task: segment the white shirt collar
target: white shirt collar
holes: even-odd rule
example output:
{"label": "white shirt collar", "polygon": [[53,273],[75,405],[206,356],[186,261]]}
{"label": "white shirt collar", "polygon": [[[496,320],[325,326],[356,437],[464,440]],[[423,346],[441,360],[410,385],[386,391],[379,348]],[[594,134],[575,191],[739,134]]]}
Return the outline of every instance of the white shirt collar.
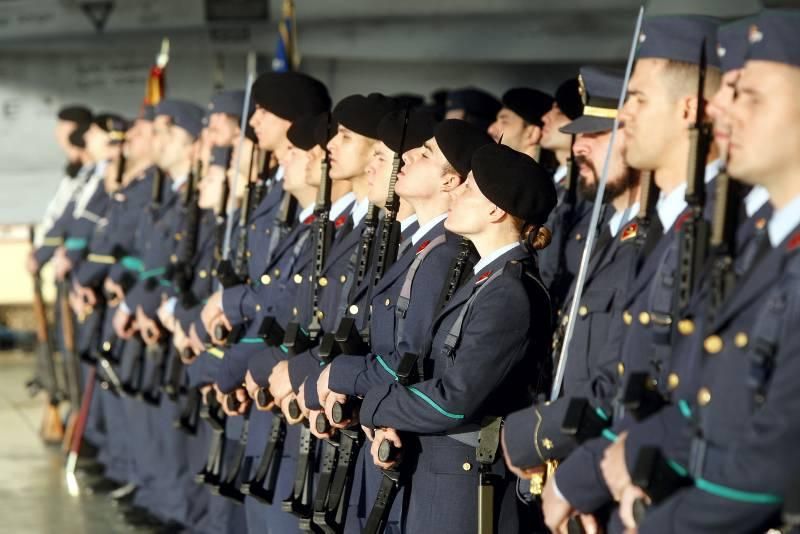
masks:
{"label": "white shirt collar", "polygon": [[313,203],[301,210],[298,216],[298,221],[302,224],[307,218],[313,214],[315,206]]}
{"label": "white shirt collar", "polygon": [[355,195],[351,192],[349,192],[344,195],[332,203],[329,215],[330,220],[336,220],[341,213],[355,200]]}
{"label": "white shirt collar", "polygon": [[284,167],[280,166],[276,169],[276,171],[274,177],[274,181],[277,182],[283,181],[282,180],[285,172]]}
{"label": "white shirt collar", "polygon": [[369,201],[367,197],[366,197],[360,201],[356,201],[352,208],[351,215],[353,218],[353,223],[356,227],[366,215],[368,211],[369,205]]}
{"label": "white shirt collar", "polygon": [[109,163],[109,160],[102,160],[97,162],[93,169],[92,177],[98,177],[102,178]]}
{"label": "white shirt collar", "polygon": [[748,217],[752,217],[769,199],[769,192],[762,186],[754,186],[744,199],[745,210]]}
{"label": "white shirt collar", "polygon": [[483,270],[483,269],[501,256],[517,247],[522,245],[518,242],[512,243],[498,249],[486,256],[481,258],[475,265],[473,269],[474,274],[477,274]]}
{"label": "white shirt collar", "polygon": [[622,211],[615,211],[608,223],[612,237],[617,235],[621,228],[628,224],[638,213],[640,208],[639,202],[638,201]]}
{"label": "white shirt collar", "polygon": [[563,181],[567,174],[567,165],[560,165],[554,173],[553,178],[555,184],[558,185]]}
{"label": "white shirt collar", "polygon": [[778,246],[800,223],[800,196],[794,198],[791,202],[773,214],[767,226],[768,234],[770,242],[773,248]]}
{"label": "white shirt collar", "polygon": [[187,180],[188,179],[188,175],[184,175],[180,177],[172,180],[171,185],[171,189],[173,193],[178,192],[179,190],[182,186]]}
{"label": "white shirt collar", "polygon": [[411,236],[411,241],[412,245],[417,245],[418,242],[428,233],[440,222],[447,218],[447,212],[433,218],[424,225],[420,225],[419,229]]}
{"label": "white shirt collar", "polygon": [[411,224],[416,223],[418,219],[416,214],[413,214],[400,221],[400,226],[401,232],[404,232]]}
{"label": "white shirt collar", "polygon": [[[685,199],[687,184],[684,182],[674,190],[666,196],[662,195],[656,205],[656,209],[665,234],[671,229],[680,214],[685,210],[687,205]],[[721,160],[717,159],[706,165],[704,178],[704,182],[707,184],[713,180],[719,173],[721,168]]]}

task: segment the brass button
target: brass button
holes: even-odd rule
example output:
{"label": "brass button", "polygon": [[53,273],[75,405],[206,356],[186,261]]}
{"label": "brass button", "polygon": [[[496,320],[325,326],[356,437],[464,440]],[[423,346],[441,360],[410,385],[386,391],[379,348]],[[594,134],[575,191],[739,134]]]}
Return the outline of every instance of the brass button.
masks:
{"label": "brass button", "polygon": [[246,257],[250,258],[252,254],[250,250],[246,251]]}
{"label": "brass button", "polygon": [[543,445],[545,449],[550,450],[554,447],[554,445],[552,441],[548,438],[544,438],[542,441],[542,445]]}
{"label": "brass button", "polygon": [[384,303],[387,308],[390,306],[391,302],[390,298],[386,298]]}
{"label": "brass button", "polygon": [[170,262],[173,263],[177,263],[178,259],[176,255],[174,254],[173,253],[170,257]]}
{"label": "brass button", "polygon": [[711,393],[709,389],[705,387],[703,387],[698,390],[697,399],[700,406],[705,406],[709,404],[711,400]]}
{"label": "brass button", "polygon": [[340,283],[343,284],[345,283],[347,279],[346,275],[341,275],[339,279]]}
{"label": "brass button", "polygon": [[766,225],[766,219],[762,217],[757,220],[755,224],[755,228],[759,230],[763,230]]}
{"label": "brass button", "polygon": [[273,271],[273,275],[276,277],[279,277],[281,273],[281,272],[279,268],[275,268]]}
{"label": "brass button", "polygon": [[349,313],[353,315],[354,315],[358,314],[359,310],[358,306],[356,305],[351,305],[349,308]]}
{"label": "brass button", "polygon": [[107,341],[106,340],[103,344],[102,349],[103,347],[103,351],[108,352],[111,350],[112,346],[111,342]]}
{"label": "brass button", "polygon": [[693,321],[689,319],[683,319],[678,322],[677,328],[680,334],[687,336],[691,335],[695,330],[695,325]]}
{"label": "brass button", "polygon": [[675,373],[670,373],[668,376],[668,388],[671,390],[675,390],[678,386],[680,381],[679,380],[679,376]]}
{"label": "brass button", "polygon": [[575,237],[576,241],[580,241],[582,238],[583,237],[581,233],[577,233]]}
{"label": "brass button", "polygon": [[320,287],[325,287],[328,285],[328,281],[326,277],[322,276],[324,277],[320,277],[318,283]]}
{"label": "brass button", "polygon": [[645,326],[649,324],[651,320],[651,315],[647,312],[641,312],[639,315],[639,321],[642,325],[646,325]]}
{"label": "brass button", "polygon": [[299,312],[298,313],[298,308],[296,307],[294,307],[292,311],[293,315],[296,316],[297,316]]}
{"label": "brass button", "polygon": [[586,317],[584,316],[588,315],[588,310],[587,306],[583,305],[582,304],[579,308],[578,312],[581,317]]}
{"label": "brass button", "polygon": [[251,224],[251,230],[256,230],[256,226],[253,222],[253,224]]}
{"label": "brass button", "polygon": [[216,269],[212,269],[211,273],[213,277],[214,276],[217,276],[217,271]]}
{"label": "brass button", "polygon": [[749,339],[746,333],[740,332],[735,335],[734,339],[734,343],[737,348],[744,348],[748,345]]}
{"label": "brass button", "polygon": [[632,314],[627,310],[625,310],[622,315],[623,322],[627,325],[631,325],[633,320]]}
{"label": "brass button", "polygon": [[472,466],[470,462],[464,462],[462,465],[462,469],[465,471],[470,471],[472,468]]}
{"label": "brass button", "polygon": [[721,337],[717,335],[711,335],[704,340],[704,350],[710,354],[718,354],[723,348],[723,342]]}
{"label": "brass button", "polygon": [[262,308],[260,304],[256,304],[255,309],[258,312],[260,312]]}
{"label": "brass button", "polygon": [[180,241],[182,238],[183,237],[181,233],[176,233],[174,236],[175,240],[176,240]]}
{"label": "brass button", "polygon": [[269,285],[271,282],[271,277],[269,274],[265,274],[261,276],[260,280],[263,285]]}
{"label": "brass button", "polygon": [[293,278],[294,282],[297,284],[301,284],[303,280],[303,278],[301,274],[295,274]]}
{"label": "brass button", "polygon": [[623,376],[625,371],[625,368],[624,363],[620,362],[619,362],[617,366],[617,371],[619,375],[619,376]]}
{"label": "brass button", "polygon": [[317,318],[320,320],[324,319],[325,314],[324,313],[322,310],[318,310],[316,316],[317,314]]}
{"label": "brass button", "polygon": [[208,274],[209,273],[205,270],[201,270],[199,273],[199,277],[202,279],[203,279],[207,278]]}

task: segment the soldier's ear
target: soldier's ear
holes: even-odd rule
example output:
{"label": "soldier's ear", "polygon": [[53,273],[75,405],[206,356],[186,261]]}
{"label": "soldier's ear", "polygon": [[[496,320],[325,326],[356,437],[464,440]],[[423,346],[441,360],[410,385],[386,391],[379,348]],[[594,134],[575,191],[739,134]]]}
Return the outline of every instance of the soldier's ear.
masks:
{"label": "soldier's ear", "polygon": [[528,124],[523,131],[523,139],[525,146],[535,146],[540,144],[542,136],[542,128],[534,124]]}
{"label": "soldier's ear", "polygon": [[508,215],[506,211],[503,210],[496,205],[492,205],[488,215],[490,223],[495,223],[500,222]]}
{"label": "soldier's ear", "polygon": [[448,193],[456,189],[461,183],[461,178],[457,174],[450,172],[443,174],[441,181],[441,190]]}

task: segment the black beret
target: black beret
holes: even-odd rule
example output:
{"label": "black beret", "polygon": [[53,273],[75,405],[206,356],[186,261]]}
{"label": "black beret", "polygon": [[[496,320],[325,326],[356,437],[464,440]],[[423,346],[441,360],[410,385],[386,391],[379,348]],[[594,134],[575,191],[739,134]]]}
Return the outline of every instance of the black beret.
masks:
{"label": "black beret", "polygon": [[472,87],[468,87],[449,91],[445,105],[447,111],[460,109],[473,116],[487,120],[494,121],[499,110],[501,109],[502,105],[495,97],[487,92],[477,88]]}
{"label": "black beret", "polygon": [[274,114],[288,121],[293,121],[303,116],[310,115],[315,115],[330,109],[331,101],[327,88],[322,82],[308,75],[296,72],[268,72],[259,76],[253,84],[252,93],[254,102]]}
{"label": "black beret", "polygon": [[701,46],[705,39],[707,64],[716,67],[720,66],[716,51],[717,30],[719,26],[719,20],[713,17],[697,15],[664,15],[645,18],[639,40],[638,58],[657,58],[683,62],[698,65],[700,60]]}
{"label": "black beret", "polygon": [[722,71],[725,72],[742,68],[745,62],[745,58],[748,47],[748,30],[755,20],[755,16],[746,18],[722,25],[718,28],[717,39],[717,56],[720,62]]}
{"label": "black beret", "polygon": [[458,172],[460,176],[466,178],[471,168],[472,158],[477,149],[487,144],[494,143],[486,131],[464,121],[456,119],[450,119],[442,122],[434,129],[434,136],[439,148],[450,165]]}
{"label": "black beret", "polygon": [[337,104],[333,112],[334,120],[346,128],[371,139],[378,139],[378,126],[382,118],[390,112],[398,109],[398,102],[393,99],[377,93],[373,93],[365,97],[361,95],[352,95],[345,98]]}
{"label": "black beret", "polygon": [[557,202],[557,195],[554,183],[550,174],[532,158],[505,145],[492,143],[479,148],[472,157],[472,172],[478,187],[485,197],[510,214],[532,224],[544,224]]}
{"label": "black beret", "polygon": [[152,121],[155,117],[155,106],[149,105],[143,105],[139,119],[148,121]]}
{"label": "black beret", "polygon": [[[319,115],[315,116],[308,116],[302,117],[293,122],[287,133],[287,137],[292,144],[301,150],[308,151],[318,144],[315,133],[319,120]],[[326,113],[322,115],[328,115]]]}
{"label": "black beret", "polygon": [[73,122],[81,124],[87,124],[92,122],[92,112],[87,108],[80,105],[69,105],[71,106],[66,106],[60,109],[58,113],[58,119],[64,121]]}
{"label": "black beret", "polygon": [[419,107],[424,105],[425,101],[424,97],[420,95],[416,94],[408,93],[397,93],[389,96],[393,99],[398,103],[398,107],[404,109],[415,109]]}
{"label": "black beret", "polygon": [[539,126],[543,125],[542,116],[551,110],[554,101],[553,97],[539,90],[528,88],[520,87],[511,89],[505,92],[502,98],[503,107],[507,108],[521,117],[527,122]]}
{"label": "black beret", "polygon": [[565,81],[557,88],[555,95],[555,100],[560,110],[571,120],[573,120],[580,116],[583,110],[583,102],[581,97],[579,81],[576,77]]}
{"label": "black beret", "polygon": [[568,134],[591,133],[597,133],[611,130],[617,113],[618,102],[624,83],[624,73],[618,70],[604,69],[593,67],[581,67],[580,72],[580,86],[582,96],[586,103],[581,115],[559,130]]}
{"label": "black beret", "polygon": [[324,149],[327,150],[327,145],[337,132],[337,125],[331,112],[325,112],[315,116],[314,138],[317,144]]}
{"label": "black beret", "polygon": [[795,67],[800,67],[800,26],[800,10],[794,9],[766,9],[759,14],[755,23],[750,28],[748,34],[749,47],[747,59],[769,61],[780,63]]}
{"label": "black beret", "polygon": [[213,96],[207,107],[209,114],[218,113],[223,113],[234,116],[241,117],[245,94],[244,90],[226,90],[218,93]]}
{"label": "black beret", "polygon": [[[396,153],[404,152],[421,146],[429,139],[434,136],[434,131],[438,121],[434,112],[428,109],[420,108],[409,113],[407,126],[405,123],[406,111],[394,111],[384,116],[378,127],[378,138],[388,147]],[[405,125],[405,140],[402,139]]]}
{"label": "black beret", "polygon": [[214,166],[218,166],[222,167],[227,168],[232,152],[232,147],[213,146],[211,150],[211,156],[209,161],[209,165]]}
{"label": "black beret", "polygon": [[172,99],[164,99],[156,107],[156,115],[164,115],[170,117],[174,125],[183,129],[195,138],[198,137],[203,127],[204,109],[193,103],[187,101]]}

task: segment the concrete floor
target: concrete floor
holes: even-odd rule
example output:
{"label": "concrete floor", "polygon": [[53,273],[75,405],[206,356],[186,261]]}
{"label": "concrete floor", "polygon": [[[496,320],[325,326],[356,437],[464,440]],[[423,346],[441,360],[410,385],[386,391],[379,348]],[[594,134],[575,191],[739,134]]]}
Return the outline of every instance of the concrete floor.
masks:
{"label": "concrete floor", "polygon": [[43,445],[38,435],[38,429],[42,413],[43,397],[29,398],[23,384],[32,375],[33,357],[13,352],[0,352],[0,534],[104,534],[145,532],[127,526],[106,497],[82,495],[75,497],[68,495],[64,473],[63,456],[60,451]]}

